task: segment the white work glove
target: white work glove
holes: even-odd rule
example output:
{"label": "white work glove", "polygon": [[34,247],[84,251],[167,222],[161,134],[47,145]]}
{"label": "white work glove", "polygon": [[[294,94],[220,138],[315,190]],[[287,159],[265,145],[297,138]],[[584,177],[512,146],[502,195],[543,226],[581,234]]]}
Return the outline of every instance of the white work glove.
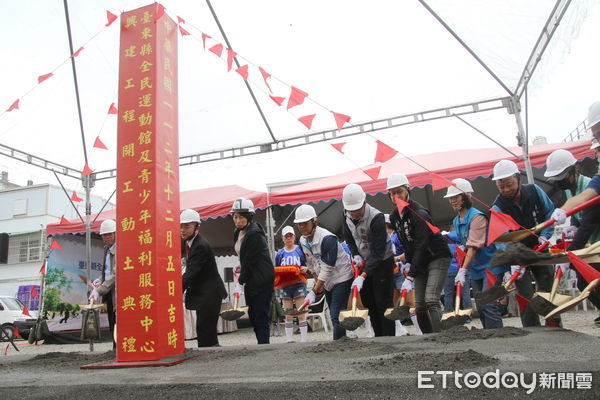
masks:
{"label": "white work glove", "polygon": [[87,299],[91,300],[95,300],[93,301],[98,302],[100,297],[99,294],[95,288],[91,291],[89,298]]}
{"label": "white work glove", "polygon": [[241,296],[242,295],[244,294],[244,289],[242,284],[236,283],[236,285],[234,289],[234,293],[236,293]]}
{"label": "white work glove", "polygon": [[522,267],[518,265],[515,265],[511,266],[511,275],[518,271],[519,273],[519,277],[518,275],[517,279],[521,279],[523,276],[525,272],[525,268]]}
{"label": "white work glove", "polygon": [[573,239],[575,236],[577,232],[577,227],[573,226],[565,226],[562,230],[562,232],[564,235],[566,239]]}
{"label": "white work glove", "polygon": [[552,214],[551,217],[552,219],[556,220],[556,223],[560,225],[565,223],[567,216],[565,211],[559,208],[556,208]]}
{"label": "white work glove", "polygon": [[355,287],[355,285],[358,289],[359,292],[362,288],[365,278],[361,275],[360,275],[356,278],[355,278],[351,286],[351,288]]}
{"label": "white work glove", "polygon": [[460,282],[462,286],[463,285],[464,286],[466,278],[466,274],[467,270],[466,268],[459,268],[456,276],[454,282],[456,284]]}
{"label": "white work glove", "polygon": [[542,236],[539,236],[538,239],[538,243],[541,245],[545,245],[547,241],[549,240]]}
{"label": "white work glove", "polygon": [[557,264],[555,267],[555,274],[557,270],[560,269],[562,270],[562,276],[566,276],[567,273],[570,265],[569,263],[565,263],[561,264]]}
{"label": "white work glove", "polygon": [[352,263],[353,267],[358,268],[360,268],[361,267],[364,260],[363,259],[360,255],[353,256]]}
{"label": "white work glove", "polygon": [[400,272],[404,275],[408,274],[409,270],[410,270],[411,264],[409,263],[401,263]]}
{"label": "white work glove", "polygon": [[316,295],[313,290],[309,291],[304,300],[309,302],[309,305],[314,303],[316,299]]}
{"label": "white work glove", "polygon": [[408,279],[405,279],[401,287],[401,290],[405,290],[408,292],[412,291],[414,287],[414,285],[413,281],[407,278]]}
{"label": "white work glove", "polygon": [[102,281],[99,279],[95,279],[92,283],[92,287],[94,288],[98,288],[100,285],[101,287]]}

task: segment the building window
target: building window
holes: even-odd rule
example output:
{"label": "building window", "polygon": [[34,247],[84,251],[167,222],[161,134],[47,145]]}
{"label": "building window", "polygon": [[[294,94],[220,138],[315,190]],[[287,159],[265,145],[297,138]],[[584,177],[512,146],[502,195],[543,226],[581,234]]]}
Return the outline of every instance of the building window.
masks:
{"label": "building window", "polygon": [[42,242],[41,237],[41,232],[33,232],[35,233],[11,235],[9,240],[8,259],[8,264],[16,263],[20,263],[32,261],[37,261],[42,259],[44,253],[45,243]]}
{"label": "building window", "polygon": [[27,213],[27,199],[16,199],[13,203],[13,216],[19,216],[26,215]]}

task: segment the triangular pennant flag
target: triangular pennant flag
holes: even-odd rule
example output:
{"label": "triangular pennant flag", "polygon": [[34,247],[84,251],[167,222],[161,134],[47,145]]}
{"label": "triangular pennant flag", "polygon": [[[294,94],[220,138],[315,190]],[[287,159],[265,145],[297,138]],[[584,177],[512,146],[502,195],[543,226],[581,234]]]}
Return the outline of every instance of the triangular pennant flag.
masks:
{"label": "triangular pennant flag", "polygon": [[179,31],[182,37],[188,35],[189,35],[191,34],[180,25],[178,26],[179,30]]}
{"label": "triangular pennant flag", "polygon": [[510,230],[516,230],[521,228],[519,224],[509,215],[502,213],[490,208],[491,213],[489,225],[488,230],[488,241],[486,245],[490,245],[497,238],[504,233]]}
{"label": "triangular pennant flag", "polygon": [[177,15],[178,24],[185,23],[185,20],[182,18],[178,16]]}
{"label": "triangular pennant flag", "polygon": [[12,111],[16,109],[19,109],[19,99],[16,99],[6,111],[8,112]]}
{"label": "triangular pennant flag", "polygon": [[24,305],[22,310],[22,314],[30,317],[33,318],[33,317],[30,313],[27,307],[27,306]]}
{"label": "triangular pennant flag", "polygon": [[209,38],[213,38],[209,35],[204,33],[201,34],[202,38],[203,45],[204,51],[206,48],[206,39]]}
{"label": "triangular pennant flag", "polygon": [[600,278],[600,271],[598,271],[578,256],[571,252],[567,252],[567,256],[577,271],[588,283],[596,279]]}
{"label": "triangular pennant flag", "polygon": [[487,289],[494,287],[498,279],[494,274],[489,268],[484,268],[487,280]]}
{"label": "triangular pennant flag", "polygon": [[17,328],[15,329],[14,329],[13,333],[15,337],[15,338],[20,339],[22,338],[19,333],[19,329]]}
{"label": "triangular pennant flag", "polygon": [[425,220],[425,222],[430,229],[433,233],[434,234],[436,234],[440,232],[440,229],[429,222]]}
{"label": "triangular pennant flag", "polygon": [[164,14],[165,12],[165,7],[161,4],[158,3],[157,6],[157,13],[155,17],[155,21],[159,20]]}
{"label": "triangular pennant flag", "polygon": [[377,145],[377,148],[375,158],[375,162],[379,162],[384,163],[393,157],[398,153],[396,150],[382,142],[378,140],[376,141]]}
{"label": "triangular pennant flag", "polygon": [[111,25],[117,18],[117,16],[109,11],[108,10],[106,11],[107,17],[107,23],[104,25],[107,27]]}
{"label": "triangular pennant flag", "polygon": [[376,181],[378,178],[381,169],[381,165],[376,167],[365,170],[362,171],[369,176],[372,180]]}
{"label": "triangular pennant flag", "polygon": [[38,77],[38,83],[41,83],[46,80],[55,75],[52,73],[47,73],[49,74],[45,74]]}
{"label": "triangular pennant flag", "polygon": [[349,122],[351,118],[350,116],[338,113],[332,111],[332,113],[333,113],[338,131],[342,131],[341,130],[344,124]]}
{"label": "triangular pennant flag", "polygon": [[342,149],[347,142],[341,142],[339,143],[331,143],[332,148],[333,147],[339,152],[343,154],[345,153],[342,150]]}
{"label": "triangular pennant flag", "polygon": [[83,199],[79,197],[78,196],[76,192],[74,190],[71,197],[71,200],[75,202],[79,202],[83,201]]}
{"label": "triangular pennant flag", "polygon": [[39,271],[40,274],[45,276],[46,274],[46,261],[44,261]]}
{"label": "triangular pennant flag", "polygon": [[235,70],[244,80],[247,80],[248,78],[248,65],[244,65],[242,66],[241,66]]}
{"label": "triangular pennant flag", "polygon": [[108,149],[105,145],[100,139],[99,136],[95,139],[93,146],[95,148],[103,149],[107,150]]}
{"label": "triangular pennant flag", "polygon": [[297,119],[302,123],[309,129],[311,129],[312,123],[313,120],[316,115],[317,114],[312,114],[304,116],[303,116]]}
{"label": "triangular pennant flag", "polygon": [[219,57],[221,57],[223,49],[223,45],[221,44],[217,44],[208,49],[210,51]]}
{"label": "triangular pennant flag", "polygon": [[84,48],[85,47],[81,47],[74,53],[73,53],[71,57],[73,58],[77,57]]}
{"label": "triangular pennant flag", "polygon": [[53,240],[49,249],[51,250],[55,249],[57,250],[61,250],[62,252],[63,248],[60,245],[56,240]]}
{"label": "triangular pennant flag", "polygon": [[272,90],[267,80],[267,79],[271,77],[271,75],[261,67],[259,65],[259,70],[267,87],[272,94]]}
{"label": "triangular pennant flag", "polygon": [[410,204],[409,203],[396,196],[394,199],[395,202],[398,210],[401,215],[403,211],[405,207],[406,207]]}
{"label": "triangular pennant flag", "polygon": [[517,303],[518,301],[519,310],[520,314],[523,314],[526,307],[530,304],[530,300],[517,293],[516,292]]}
{"label": "triangular pennant flag", "polygon": [[93,173],[94,171],[90,169],[87,163],[86,163],[83,169],[82,174],[86,176],[87,176]]}
{"label": "triangular pennant flag", "polygon": [[285,99],[284,97],[280,97],[269,95],[270,98],[280,107]]}
{"label": "triangular pennant flag", "polygon": [[304,100],[308,95],[309,94],[293,86],[291,88],[291,93],[288,102],[287,107],[288,111],[289,109],[302,104]]}
{"label": "triangular pennant flag", "polygon": [[115,107],[115,103],[111,103],[111,105],[109,107],[108,114],[118,114],[118,110],[116,106]]}
{"label": "triangular pennant flag", "polygon": [[462,266],[466,257],[466,253],[459,245],[455,246],[454,257],[459,267]]}
{"label": "triangular pennant flag", "polygon": [[237,55],[237,53],[231,49],[229,48],[227,48],[227,69],[228,73],[231,69],[232,67],[233,60]]}
{"label": "triangular pennant flag", "polygon": [[39,295],[38,294],[35,286],[32,286],[30,293],[32,297],[37,298],[39,298]]}
{"label": "triangular pennant flag", "polygon": [[429,172],[429,176],[431,180],[432,184],[432,190],[435,191],[442,189],[447,188],[451,186],[455,186],[452,182],[442,176],[432,172]]}
{"label": "triangular pennant flag", "polygon": [[65,215],[62,215],[60,220],[59,224],[66,225],[64,224],[69,224],[69,221],[63,216]]}

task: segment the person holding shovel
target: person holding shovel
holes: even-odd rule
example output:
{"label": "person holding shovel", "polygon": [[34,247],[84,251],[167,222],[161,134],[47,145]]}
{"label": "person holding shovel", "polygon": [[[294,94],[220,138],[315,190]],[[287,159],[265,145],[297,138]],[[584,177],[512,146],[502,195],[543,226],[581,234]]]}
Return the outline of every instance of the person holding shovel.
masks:
{"label": "person holding shovel", "polygon": [[[521,184],[520,172],[516,164],[509,160],[501,160],[494,166],[492,179],[496,182],[499,193],[494,202],[492,208],[497,211],[511,216],[519,225],[525,228],[531,228],[550,219],[554,210],[554,206],[545,192],[538,186],[534,184]],[[533,281],[535,280],[538,292],[550,292],[553,281],[554,272],[552,266],[538,266],[532,267],[512,266],[511,273],[519,272],[519,276],[515,283],[517,291],[523,297],[530,299],[534,296]],[[554,230],[553,225],[540,231],[539,236],[533,235],[529,236],[520,242],[531,249],[546,245]],[[541,326],[539,316],[528,307],[521,314],[522,327]],[[560,316],[555,320],[546,322],[546,324],[555,324],[560,326]]]}
{"label": "person holding shovel", "polygon": [[[467,273],[470,273],[470,285],[473,290],[473,294],[483,291],[487,286],[487,282],[485,270],[489,265],[496,248],[494,244],[486,245],[486,237],[488,222],[486,216],[472,205],[471,195],[474,191],[470,182],[461,178],[452,180],[453,186],[449,187],[445,196],[449,201],[450,205],[457,214],[452,222],[457,243],[466,249],[466,254],[454,280],[455,285],[460,282],[462,286],[466,286]],[[503,328],[503,323],[499,308],[496,302],[485,304],[477,304],[476,306],[484,329]],[[501,283],[504,273],[508,271],[509,267],[498,266],[490,269],[497,278],[497,283]]]}
{"label": "person holding shovel", "polygon": [[235,226],[234,237],[234,248],[239,257],[240,263],[240,274],[234,292],[245,296],[250,322],[253,327],[258,344],[268,344],[270,339],[270,325],[269,313],[273,291],[275,273],[267,242],[265,233],[261,225],[253,221],[255,211],[253,202],[249,199],[239,198],[234,201],[231,212]]}
{"label": "person holding shovel", "polygon": [[222,279],[218,272],[214,254],[208,242],[200,234],[200,216],[197,211],[190,209],[184,209],[180,216],[180,232],[183,243],[186,269],[182,277],[182,286],[185,293],[185,308],[191,310],[196,310],[196,330],[198,347],[206,347],[219,346],[217,334],[217,324],[222,301],[228,295]]}
{"label": "person holding shovel", "polygon": [[313,207],[309,205],[301,205],[296,209],[294,221],[301,235],[300,246],[305,256],[308,269],[316,277],[316,283],[312,290],[307,293],[306,300],[310,304],[315,302],[316,295],[324,290],[333,326],[333,339],[338,340],[346,335],[346,330],[340,325],[339,318],[340,311],[346,307],[352,282],[353,274],[349,256],[344,250],[335,235],[322,227],[318,226],[316,213]]}
{"label": "person holding shovel", "polygon": [[345,211],[345,219],[343,225],[343,233],[345,240],[353,255],[353,262],[358,266],[365,264],[363,271],[353,282],[352,287],[356,286],[360,292],[360,297],[364,306],[368,308],[371,325],[376,336],[395,336],[395,326],[393,322],[384,317],[385,309],[393,307],[393,284],[394,256],[390,238],[387,233],[384,214],[378,210],[366,203],[366,195],[361,186],[357,184],[349,184],[344,188],[342,200]]}
{"label": "person holding shovel", "polygon": [[406,175],[397,172],[389,177],[387,183],[387,188],[391,201],[397,206],[390,215],[390,222],[404,245],[405,253],[400,257],[400,261],[407,262],[411,265],[402,288],[410,292],[414,289],[417,321],[421,331],[425,333],[440,332],[442,312],[440,298],[451,260],[451,255],[446,242],[439,233],[434,234],[428,225],[431,221],[430,212],[410,197],[410,185]]}

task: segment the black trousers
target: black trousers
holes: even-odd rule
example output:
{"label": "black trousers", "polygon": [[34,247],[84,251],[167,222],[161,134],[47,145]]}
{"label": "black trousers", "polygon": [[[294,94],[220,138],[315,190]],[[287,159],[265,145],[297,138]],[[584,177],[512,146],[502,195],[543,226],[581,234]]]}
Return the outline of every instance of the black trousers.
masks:
{"label": "black trousers", "polygon": [[196,326],[198,347],[210,347],[219,345],[217,333],[217,326],[221,304],[221,299],[216,296],[215,300],[208,303],[196,311]]}
{"label": "black trousers", "polygon": [[109,334],[111,339],[113,343],[113,349],[116,349],[116,343],[114,337],[115,328],[116,322],[116,315],[115,308],[113,302],[113,292],[111,291],[105,296],[107,308],[107,312],[109,327]]}
{"label": "black trousers", "polygon": [[371,323],[375,336],[395,336],[395,326],[394,322],[384,317],[385,309],[393,307],[393,274],[394,264],[393,257],[390,258],[382,261],[380,265],[376,267],[372,273],[368,274],[360,294],[363,305],[368,308]]}

